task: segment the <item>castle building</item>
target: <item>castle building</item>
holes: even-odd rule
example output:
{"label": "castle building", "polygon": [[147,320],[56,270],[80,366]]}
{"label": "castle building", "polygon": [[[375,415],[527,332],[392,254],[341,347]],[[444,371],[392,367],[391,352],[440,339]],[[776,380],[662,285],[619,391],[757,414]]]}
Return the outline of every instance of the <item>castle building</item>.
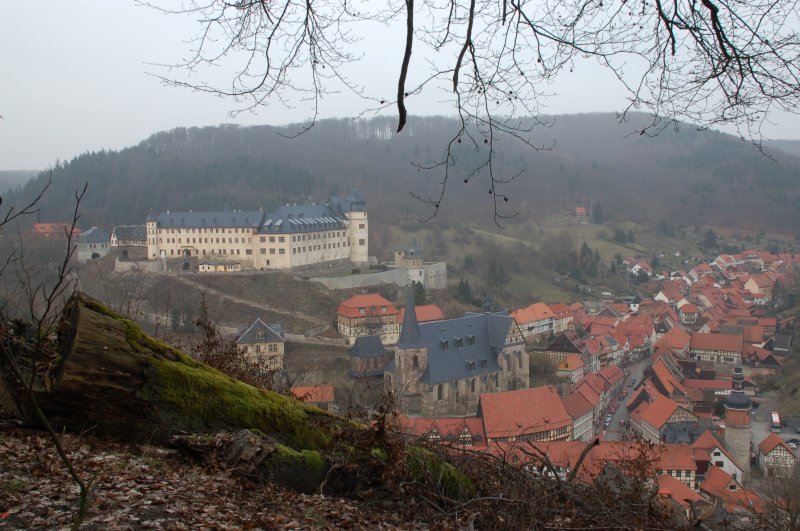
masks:
{"label": "castle building", "polygon": [[742,483],[748,482],[750,475],[751,440],[751,416],[752,400],[744,393],[743,386],[744,378],[741,366],[736,366],[732,379],[732,391],[726,398],[724,403],[725,413],[725,427],[724,442],[727,449],[731,454],[736,463],[742,469]]}
{"label": "castle building", "polygon": [[529,357],[522,344],[506,345],[506,339],[513,320],[506,312],[488,313],[467,313],[461,318],[423,323],[418,323],[412,295],[409,289],[403,323],[399,339],[395,346],[394,359],[387,364],[384,376],[386,388],[394,393],[398,407],[402,412],[430,416],[457,415],[475,415],[481,394],[529,388]]}
{"label": "castle building", "polygon": [[263,211],[169,212],[148,216],[146,221],[147,243],[147,255],[149,259],[197,257],[202,260],[235,260],[244,266],[259,269],[286,269],[340,260],[349,260],[356,265],[368,263],[368,220],[364,197],[354,189],[345,199],[333,196],[326,204],[285,205],[268,214]]}

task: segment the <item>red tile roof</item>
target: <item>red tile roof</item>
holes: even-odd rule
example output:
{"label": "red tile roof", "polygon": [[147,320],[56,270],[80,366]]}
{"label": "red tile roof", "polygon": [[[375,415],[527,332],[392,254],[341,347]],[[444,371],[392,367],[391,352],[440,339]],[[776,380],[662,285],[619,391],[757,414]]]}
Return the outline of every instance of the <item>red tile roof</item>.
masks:
{"label": "red tile roof", "polygon": [[694,389],[723,390],[728,390],[732,389],[732,384],[731,380],[716,380],[694,379],[685,379],[682,383],[684,387]]}
{"label": "red tile roof", "polygon": [[321,385],[319,386],[297,386],[292,388],[291,392],[296,398],[305,402],[314,404],[319,403],[334,402],[334,389],[332,385]]}
{"label": "red tile roof", "polygon": [[670,498],[682,506],[687,507],[692,503],[702,500],[702,496],[672,476],[666,475],[662,475],[657,477],[658,487],[658,494],[663,497]]}
{"label": "red tile roof", "polygon": [[517,324],[521,325],[554,317],[553,313],[547,305],[543,303],[535,303],[524,308],[515,310],[511,313],[511,317],[514,318]]}
{"label": "red tile roof", "polygon": [[696,333],[692,335],[689,346],[690,349],[711,350],[733,352],[742,352],[743,342],[743,337],[740,335],[718,334]]}
{"label": "red tile roof", "polygon": [[573,371],[582,368],[584,364],[583,360],[576,354],[569,354],[563,361],[558,364],[557,368],[559,369]]}
{"label": "red tile roof", "polygon": [[[418,322],[427,322],[431,321],[444,320],[443,310],[434,304],[427,305],[415,306],[415,312]],[[405,308],[400,308],[398,316],[398,322],[402,325],[405,313]]]}
{"label": "red tile roof", "polygon": [[485,433],[488,438],[516,437],[571,426],[572,421],[555,389],[551,386],[542,386],[534,388],[497,393],[481,394],[479,401],[479,412],[483,419]]}
{"label": "red tile roof", "polygon": [[655,342],[655,346],[658,347],[664,346],[671,348],[684,349],[689,344],[691,336],[681,328],[675,326]]}
{"label": "red tile roof", "polygon": [[[714,466],[710,466],[705,475],[705,481],[698,486],[700,490],[707,493],[712,496],[721,500],[726,511],[730,513],[739,512],[750,512],[754,511],[760,513],[764,511],[764,501],[758,494],[753,491],[742,488],[735,480],[733,476]],[[735,489],[733,491],[728,487],[735,485]]]}
{"label": "red tile roof", "polygon": [[657,394],[652,402],[648,404],[644,403],[639,407],[641,418],[657,429],[661,429],[680,406],[675,401],[661,394]]}
{"label": "red tile roof", "polygon": [[791,456],[794,456],[794,452],[788,445],[785,441],[779,437],[774,433],[770,433],[759,445],[759,453],[763,455],[767,455],[778,447],[781,446],[788,451]]}
{"label": "red tile roof", "polygon": [[485,437],[482,419],[475,417],[451,417],[429,418],[406,417],[401,414],[399,421],[403,432],[421,437],[426,436],[436,429],[441,437],[444,441],[450,440],[455,442],[466,426],[467,429],[473,438],[473,445],[477,444],[481,444],[485,442]]}
{"label": "red tile roof", "polygon": [[[346,317],[361,317],[369,315],[391,315],[399,313],[392,303],[383,297],[377,294],[364,294],[354,296],[342,302],[337,311],[338,314]],[[365,309],[364,314],[359,310]],[[385,312],[381,312],[382,308],[385,308]]]}
{"label": "red tile roof", "polygon": [[581,392],[573,392],[565,398],[562,401],[566,411],[572,419],[577,419],[594,410],[594,405],[587,400]]}

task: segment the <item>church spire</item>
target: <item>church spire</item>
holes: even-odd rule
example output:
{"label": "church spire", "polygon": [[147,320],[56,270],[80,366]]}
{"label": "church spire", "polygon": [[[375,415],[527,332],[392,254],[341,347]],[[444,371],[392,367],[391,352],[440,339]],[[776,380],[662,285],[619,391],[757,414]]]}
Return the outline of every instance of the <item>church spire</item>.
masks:
{"label": "church spire", "polygon": [[420,338],[419,325],[417,319],[414,301],[413,287],[410,284],[407,289],[407,298],[403,323],[399,340],[395,346],[402,348],[413,348],[417,346]]}

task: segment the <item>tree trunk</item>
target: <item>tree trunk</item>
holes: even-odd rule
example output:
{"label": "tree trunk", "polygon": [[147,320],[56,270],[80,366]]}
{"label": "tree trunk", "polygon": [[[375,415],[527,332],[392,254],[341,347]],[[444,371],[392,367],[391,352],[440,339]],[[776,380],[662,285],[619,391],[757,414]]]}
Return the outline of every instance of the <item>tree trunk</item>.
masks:
{"label": "tree trunk", "polygon": [[244,428],[258,430],[291,447],[316,450],[326,445],[333,425],[342,425],[344,420],[291,398],[249,386],[191,358],[174,348],[145,334],[135,323],[111,311],[98,302],[78,294],[70,302],[65,310],[67,325],[60,336],[61,356],[50,391],[40,390],[34,395],[55,426],[77,432],[87,431],[98,436],[106,436],[125,441],[167,444],[173,435],[191,433],[202,433]]}
{"label": "tree trunk", "polygon": [[[385,441],[358,425],[287,396],[249,386],[191,358],[176,349],[143,333],[138,325],[80,293],[68,302],[59,339],[61,353],[47,387],[35,390],[35,398],[55,428],[128,442],[177,446],[208,461],[303,492],[321,491],[338,494],[364,490],[385,473],[386,467],[400,465],[398,473],[416,481],[433,481],[452,498],[473,491],[470,482],[450,465],[428,450]],[[392,459],[381,447],[402,448],[403,456]],[[25,411],[24,405],[17,404],[17,413]],[[4,372],[6,384],[13,383]],[[15,394],[11,387],[5,396]]]}

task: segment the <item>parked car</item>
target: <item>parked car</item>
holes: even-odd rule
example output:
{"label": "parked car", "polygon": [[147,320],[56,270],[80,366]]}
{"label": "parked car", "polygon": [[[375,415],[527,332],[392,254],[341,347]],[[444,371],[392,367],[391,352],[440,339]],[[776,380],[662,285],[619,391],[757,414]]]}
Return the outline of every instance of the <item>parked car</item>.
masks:
{"label": "parked car", "polygon": [[630,383],[629,381],[628,387],[633,387],[636,383],[636,378],[634,377],[635,378],[631,378]]}
{"label": "parked car", "polygon": [[626,425],[626,421],[624,418],[619,420],[619,424],[620,426],[624,426]]}
{"label": "parked car", "polygon": [[797,444],[795,443],[789,442],[788,445],[792,450],[796,450],[797,448]]}

